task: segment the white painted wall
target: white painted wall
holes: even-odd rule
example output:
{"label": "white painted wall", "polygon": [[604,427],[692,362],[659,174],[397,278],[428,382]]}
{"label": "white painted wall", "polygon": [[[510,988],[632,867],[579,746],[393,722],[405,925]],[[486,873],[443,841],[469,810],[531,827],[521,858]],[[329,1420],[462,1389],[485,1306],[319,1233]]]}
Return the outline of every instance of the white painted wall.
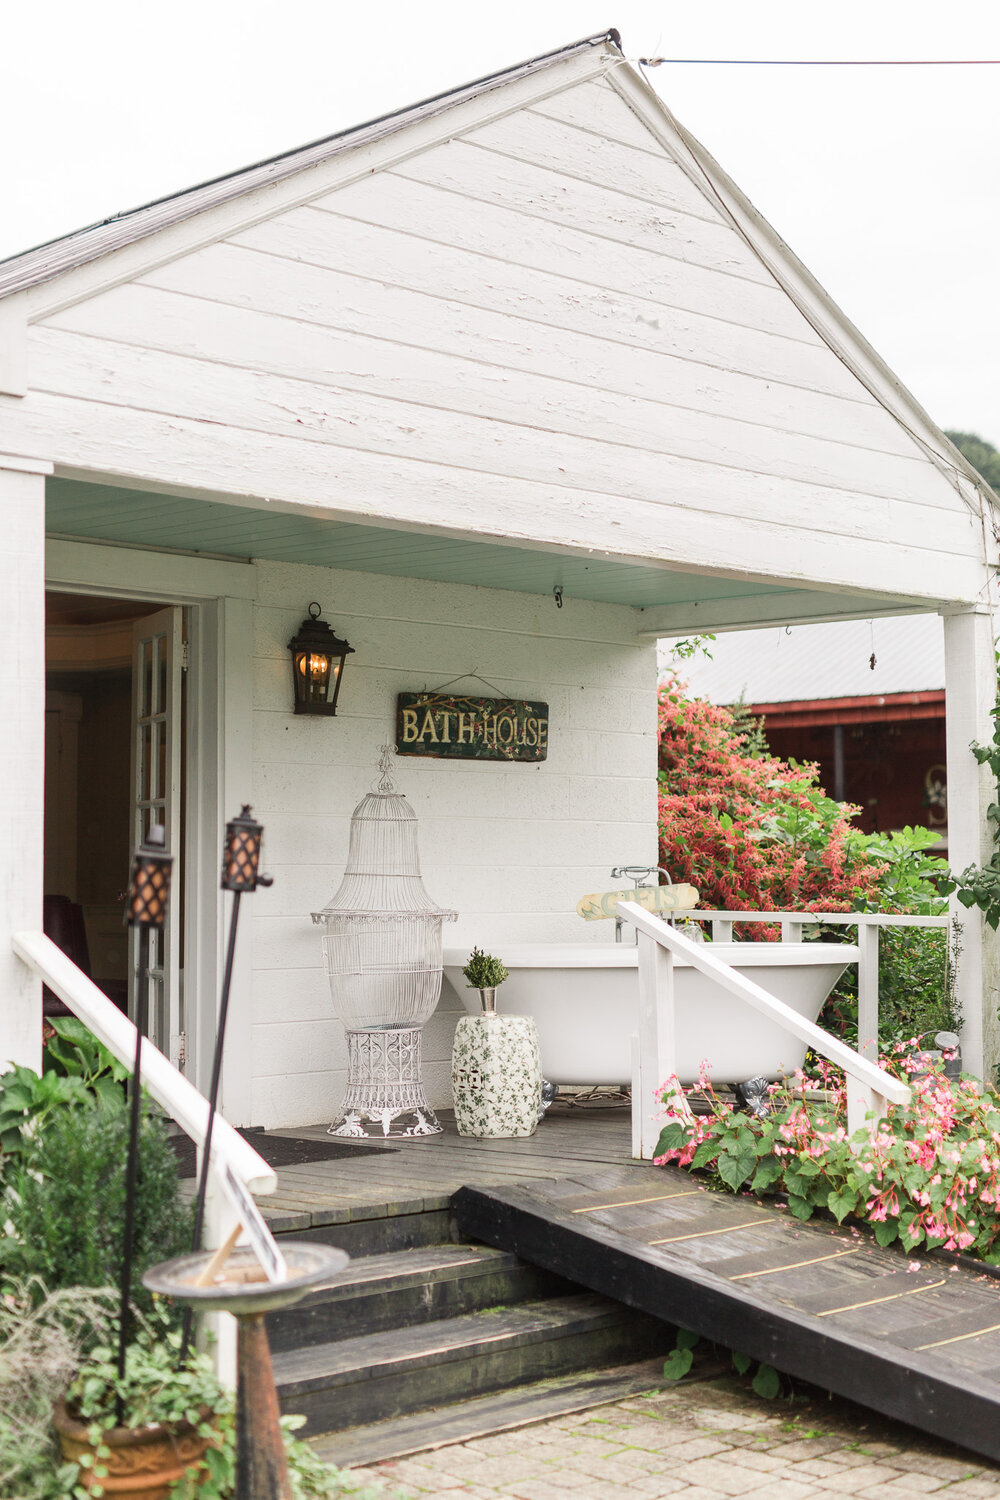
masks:
{"label": "white painted wall", "polygon": [[[550,598],[327,569],[260,563],[254,618],[254,809],[266,827],[264,864],[276,881],[243,905],[250,916],[253,996],[252,1123],[275,1127],[330,1119],[345,1081],[346,1051],[322,967],[320,936],[308,914],[326,903],[343,877],[351,811],[374,781],[378,746],[394,737],[396,692],[433,687],[474,668],[505,694],[548,701],[551,718],[549,758],[538,766],[409,758],[398,761],[399,784],[418,814],[423,875],[432,898],[461,912],[445,939],[497,948],[514,939],[609,941],[611,924],[584,924],[573,912],[579,895],[609,886],[610,867],[619,862],[656,862],[655,645],[635,643],[632,610],[570,600],[558,611]],[[287,645],[313,598],[352,647],[336,720],[292,716]],[[434,1105],[450,1104],[449,1053],[460,1000],[449,991],[425,1032],[425,1074]],[[489,697],[491,689],[471,680],[455,689]]]}

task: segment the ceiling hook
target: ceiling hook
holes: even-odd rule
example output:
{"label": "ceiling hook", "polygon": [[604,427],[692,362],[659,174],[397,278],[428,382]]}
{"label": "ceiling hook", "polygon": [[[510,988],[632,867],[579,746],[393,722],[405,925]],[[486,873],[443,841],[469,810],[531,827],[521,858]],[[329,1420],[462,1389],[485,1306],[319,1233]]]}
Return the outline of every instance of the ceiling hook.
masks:
{"label": "ceiling hook", "polygon": [[553,595],[557,608],[561,609],[563,606],[563,595],[564,591],[562,585],[555,585],[553,591]]}

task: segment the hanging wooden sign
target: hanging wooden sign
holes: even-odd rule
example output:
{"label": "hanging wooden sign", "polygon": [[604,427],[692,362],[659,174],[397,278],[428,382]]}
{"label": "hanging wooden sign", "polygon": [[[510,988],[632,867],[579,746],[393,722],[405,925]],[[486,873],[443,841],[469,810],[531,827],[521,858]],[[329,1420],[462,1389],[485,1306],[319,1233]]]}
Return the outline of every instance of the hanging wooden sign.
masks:
{"label": "hanging wooden sign", "polygon": [[451,758],[462,758],[527,762],[546,760],[548,741],[548,704],[534,701],[466,697],[437,693],[399,693],[397,701],[396,754]]}

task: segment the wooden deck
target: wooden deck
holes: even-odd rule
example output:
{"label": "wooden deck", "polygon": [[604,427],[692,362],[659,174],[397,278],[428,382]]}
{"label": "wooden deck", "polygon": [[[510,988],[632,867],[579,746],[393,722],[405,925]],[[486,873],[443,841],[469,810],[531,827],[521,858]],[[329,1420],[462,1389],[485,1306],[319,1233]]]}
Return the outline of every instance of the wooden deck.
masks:
{"label": "wooden deck", "polygon": [[1000,1460],[1000,1281],[934,1257],[909,1259],[898,1250],[880,1248],[869,1235],[826,1222],[799,1223],[778,1208],[709,1191],[675,1167],[661,1170],[632,1166],[569,1172],[564,1179],[540,1184],[465,1187],[453,1202],[460,1234],[510,1251],[558,1274],[914,1426]]}
{"label": "wooden deck", "polygon": [[[480,1141],[458,1136],[451,1111],[440,1111],[445,1134],[384,1144],[395,1149],[383,1153],[357,1148],[357,1156],[279,1169],[279,1192],[259,1201],[262,1210],[275,1231],[302,1231],[367,1219],[449,1210],[453,1195],[463,1186],[532,1182],[564,1177],[577,1172],[632,1164],[629,1109],[622,1108],[569,1109],[565,1106],[552,1109],[533,1137],[521,1140]],[[328,1140],[325,1126],[277,1132],[291,1136]]]}

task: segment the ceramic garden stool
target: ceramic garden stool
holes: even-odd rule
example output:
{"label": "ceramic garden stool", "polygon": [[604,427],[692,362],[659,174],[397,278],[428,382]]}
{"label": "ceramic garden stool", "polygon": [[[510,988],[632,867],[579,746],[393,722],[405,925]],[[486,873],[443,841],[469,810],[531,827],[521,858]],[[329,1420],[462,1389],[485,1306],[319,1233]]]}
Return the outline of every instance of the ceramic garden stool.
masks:
{"label": "ceramic garden stool", "polygon": [[541,1110],[541,1064],[536,1024],[530,1016],[484,1014],[462,1016],[457,1023],[452,1058],[452,1074],[456,1125],[460,1135],[484,1138],[531,1137],[537,1127]]}

